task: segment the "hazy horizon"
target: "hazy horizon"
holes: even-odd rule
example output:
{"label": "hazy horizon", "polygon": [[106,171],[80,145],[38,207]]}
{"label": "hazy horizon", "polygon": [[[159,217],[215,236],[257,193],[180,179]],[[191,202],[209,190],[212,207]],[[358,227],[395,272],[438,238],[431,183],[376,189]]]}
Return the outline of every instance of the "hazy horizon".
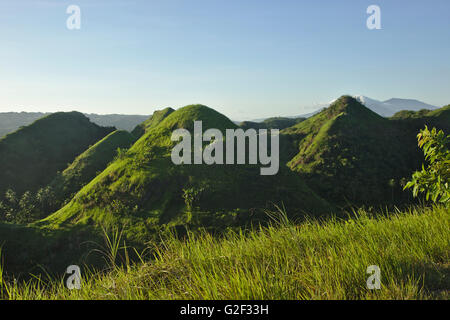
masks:
{"label": "hazy horizon", "polygon": [[[159,108],[156,108],[151,112],[147,114],[121,113],[106,113],[84,112],[76,109],[70,110],[68,109],[64,110],[64,109],[52,111],[28,111],[24,110],[12,111],[5,111],[1,110],[0,113],[7,113],[11,112],[20,113],[22,112],[27,113],[45,113],[66,112],[75,111],[80,112],[84,114],[107,115],[132,116],[150,116],[154,111],[162,109],[163,107]],[[331,101],[308,107],[309,112],[293,114],[273,114],[265,117],[257,116],[251,118],[241,119],[237,119],[230,117],[229,118],[234,121],[243,121],[260,120],[273,117],[293,117],[305,115],[312,113],[321,109],[331,102]],[[382,102],[386,101],[390,99],[410,99],[406,98],[393,97],[384,100],[376,99],[375,100]],[[185,106],[184,105],[180,106],[170,106],[175,110]],[[420,102],[427,103],[427,101],[417,99],[413,99]],[[449,104],[448,104],[435,106],[435,107],[439,108]],[[364,96],[366,97],[374,99],[373,97]],[[211,106],[207,106],[212,108],[216,109]],[[356,94],[351,96],[357,96]],[[224,115],[228,117],[225,113]]]}

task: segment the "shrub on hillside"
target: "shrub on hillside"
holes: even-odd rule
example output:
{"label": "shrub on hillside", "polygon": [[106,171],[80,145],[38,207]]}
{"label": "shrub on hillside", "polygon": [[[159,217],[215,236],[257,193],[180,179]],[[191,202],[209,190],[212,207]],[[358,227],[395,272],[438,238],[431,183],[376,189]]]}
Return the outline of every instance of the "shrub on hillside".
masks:
{"label": "shrub on hillside", "polygon": [[435,127],[431,131],[426,127],[417,135],[419,148],[422,148],[426,159],[429,163],[427,167],[423,165],[421,171],[416,171],[413,175],[411,181],[406,184],[405,188],[413,188],[413,194],[416,198],[419,193],[425,193],[426,199],[435,202],[450,203],[450,153],[449,149],[450,143],[450,135],[446,136],[442,130],[437,131]]}

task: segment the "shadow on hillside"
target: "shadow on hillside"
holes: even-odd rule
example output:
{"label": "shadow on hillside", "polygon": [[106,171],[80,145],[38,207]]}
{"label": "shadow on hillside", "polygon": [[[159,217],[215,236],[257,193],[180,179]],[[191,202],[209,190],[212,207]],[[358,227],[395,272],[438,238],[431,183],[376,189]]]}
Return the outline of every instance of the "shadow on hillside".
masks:
{"label": "shadow on hillside", "polygon": [[63,274],[69,265],[78,265],[101,266],[103,261],[101,257],[94,255],[85,255],[94,247],[93,243],[102,244],[104,240],[90,230],[73,228],[70,232],[65,231],[49,232],[32,227],[8,224],[0,224],[0,230],[1,238],[0,242],[1,248],[1,258],[3,267],[6,277],[13,277],[16,279],[27,279],[32,275],[48,275]]}

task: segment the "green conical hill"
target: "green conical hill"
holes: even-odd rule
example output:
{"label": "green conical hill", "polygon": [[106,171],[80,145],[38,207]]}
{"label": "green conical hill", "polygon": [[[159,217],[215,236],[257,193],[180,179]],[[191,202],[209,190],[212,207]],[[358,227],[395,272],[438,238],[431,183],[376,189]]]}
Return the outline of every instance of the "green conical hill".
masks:
{"label": "green conical hill", "polygon": [[201,105],[191,105],[173,112],[157,125],[146,132],[127,152],[117,159],[78,193],[69,204],[37,225],[55,227],[104,223],[121,223],[127,225],[127,236],[137,237],[151,233],[152,229],[161,225],[186,225],[213,227],[223,227],[239,224],[266,217],[263,210],[283,203],[293,213],[328,213],[331,209],[327,202],[318,197],[293,173],[281,163],[279,174],[272,176],[260,176],[260,165],[173,165],[171,158],[171,150],[176,143],[170,140],[173,130],[180,128],[192,129],[194,120],[202,120],[204,129],[215,128],[222,130],[236,128],[235,124],[226,117],[212,109]]}
{"label": "green conical hill", "polygon": [[416,136],[419,130],[426,125],[449,129],[450,121],[446,121],[446,109],[444,108],[428,113],[424,116],[411,119],[387,119],[380,116],[370,110],[353,98],[348,96],[343,96],[337,100],[328,108],[303,122],[281,131],[297,149],[297,153],[288,163],[289,167],[300,174],[311,187],[323,197],[334,202],[339,202],[343,204],[376,204],[407,200],[411,197],[408,192],[403,194],[401,184],[410,177],[413,171],[419,168],[424,160],[421,152],[417,146]]}

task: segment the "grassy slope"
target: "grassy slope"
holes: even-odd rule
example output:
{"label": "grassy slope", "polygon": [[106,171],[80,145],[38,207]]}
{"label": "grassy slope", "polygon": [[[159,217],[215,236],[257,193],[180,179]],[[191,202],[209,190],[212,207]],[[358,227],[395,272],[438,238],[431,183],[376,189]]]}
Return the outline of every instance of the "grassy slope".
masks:
{"label": "grassy slope", "polygon": [[[327,203],[318,197],[299,179],[282,165],[277,176],[259,176],[260,165],[216,165],[210,166],[188,165],[174,166],[170,158],[171,148],[175,143],[171,142],[170,137],[174,129],[181,128],[193,129],[193,120],[203,120],[203,128],[217,128],[223,130],[237,127],[228,118],[205,106],[195,105],[182,108],[166,117],[160,124],[149,130],[134,144],[122,158],[118,159],[80,191],[68,205],[35,225],[43,227],[58,228],[94,223],[127,224],[127,235],[135,239],[154,233],[153,228],[163,224],[176,225],[202,225],[220,228],[232,225],[239,225],[264,215],[261,208],[284,202],[288,209],[294,208],[313,213],[328,213],[332,210]],[[190,209],[183,199],[183,190],[194,189],[201,192]]]}
{"label": "grassy slope", "polygon": [[52,114],[36,121],[30,125],[22,128],[0,139],[0,195],[3,195],[7,188],[13,188],[19,195],[26,191],[34,191],[50,183],[56,175],[58,171],[62,170],[80,154],[93,144],[113,130],[113,128],[104,128],[92,123],[83,114],[76,112],[61,113]]}
{"label": "grassy slope", "polygon": [[133,129],[132,134],[138,138],[139,138],[146,132],[152,128],[156,126],[175,110],[171,108],[166,108],[164,109],[155,111],[151,117],[150,117],[142,123],[137,126]]}
{"label": "grassy slope", "polygon": [[[119,267],[105,275],[91,274],[85,270],[81,290],[66,290],[63,281],[55,281],[47,285],[35,281],[24,285],[13,285],[0,289],[5,299],[405,299],[448,298],[449,288],[450,210],[442,207],[411,210],[407,212],[392,214],[387,218],[370,218],[366,212],[359,212],[356,218],[345,221],[329,220],[323,223],[311,221],[298,225],[285,224],[245,233],[231,233],[221,239],[205,235],[192,235],[185,241],[168,238],[154,254],[153,261],[123,269]],[[381,270],[381,290],[369,291],[366,287],[366,268],[370,265],[378,265]]]}
{"label": "grassy slope", "polygon": [[[412,172],[420,167],[424,160],[422,153],[417,146],[416,134],[426,124],[439,127],[447,131],[450,129],[450,119],[445,108],[430,112],[427,116],[413,119],[390,119],[383,118],[370,110],[351,97],[343,96],[322,112],[294,126],[282,131],[283,135],[298,147],[296,153],[288,163],[291,169],[301,174],[310,186],[320,194],[330,200],[342,203],[348,201],[354,204],[382,204],[402,199],[403,195],[399,181],[403,178],[409,178]],[[395,179],[395,185],[391,188],[389,184],[390,179]]]}
{"label": "grassy slope", "polygon": [[58,199],[63,200],[77,192],[85,185],[106,168],[108,164],[112,161],[116,155],[118,148],[127,149],[132,145],[136,138],[131,133],[121,130],[119,131],[114,131],[88,149],[76,158],[63,172],[59,174],[51,184],[51,185],[57,193]]}

